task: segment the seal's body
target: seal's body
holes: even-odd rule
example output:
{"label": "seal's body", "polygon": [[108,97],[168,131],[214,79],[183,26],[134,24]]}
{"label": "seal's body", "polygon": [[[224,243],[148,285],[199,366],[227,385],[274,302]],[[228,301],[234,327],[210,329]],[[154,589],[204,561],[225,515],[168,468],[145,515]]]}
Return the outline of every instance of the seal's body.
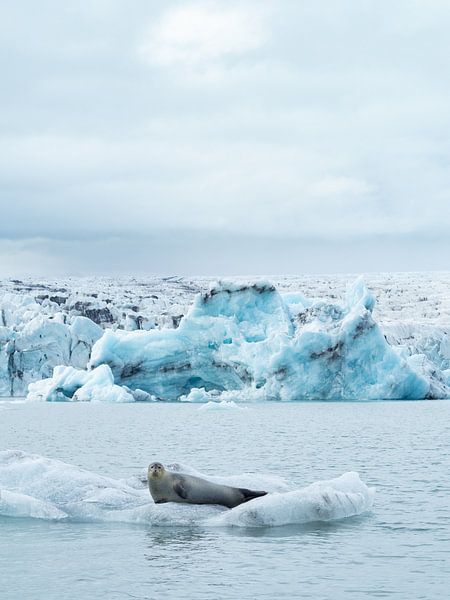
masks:
{"label": "seal's body", "polygon": [[212,504],[221,505],[231,508],[258,497],[266,495],[266,491],[254,491],[243,488],[237,488],[229,486],[216,484],[194,476],[166,471],[162,463],[152,463],[148,469],[148,482],[150,493],[156,504],[170,502],[198,504]]}

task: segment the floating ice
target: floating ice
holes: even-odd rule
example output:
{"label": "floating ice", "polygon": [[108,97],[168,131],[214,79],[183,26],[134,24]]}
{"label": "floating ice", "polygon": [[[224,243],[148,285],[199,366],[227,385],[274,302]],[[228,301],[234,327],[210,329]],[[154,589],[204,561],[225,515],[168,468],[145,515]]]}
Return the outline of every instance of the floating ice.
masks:
{"label": "floating ice", "polygon": [[262,498],[254,500],[230,510],[218,506],[194,505],[170,503],[156,506],[151,498],[145,480],[135,477],[131,480],[117,480],[96,474],[62,462],[23,452],[10,450],[0,452],[0,517],[25,517],[51,520],[65,518],[78,521],[105,521],[139,523],[155,526],[182,526],[186,525],[251,527],[296,524],[345,518],[369,511],[372,507],[374,492],[361,481],[356,473],[349,473],[329,481],[315,483],[305,488],[294,490],[291,484],[274,475],[249,474],[234,475],[230,477],[208,477],[184,465],[172,465],[170,469],[200,476],[221,484],[267,490],[269,494]]}
{"label": "floating ice", "polygon": [[[119,511],[145,504],[149,501],[144,494],[119,481],[84,470],[57,460],[47,458],[37,455],[14,450],[0,451],[0,490],[24,495],[66,514],[73,518],[107,520],[109,511]],[[51,515],[47,518],[56,518]]]}
{"label": "floating ice", "polygon": [[360,479],[358,473],[350,472],[335,479],[315,483],[305,488],[284,493],[274,493],[254,500],[249,503],[242,504],[231,511],[222,514],[211,519],[211,524],[245,527],[272,526],[279,526],[291,524],[301,524],[317,521],[327,521],[349,517],[361,514],[370,510],[373,504],[374,490],[367,487]]}
{"label": "floating ice", "polygon": [[85,371],[68,366],[55,367],[53,377],[29,384],[28,400],[33,401],[89,401],[98,402],[102,401],[115,402],[131,402],[135,400],[132,394],[122,387],[115,385],[112,373],[108,365],[101,365],[91,371]]}
{"label": "floating ice", "polygon": [[256,402],[266,400],[266,392],[264,388],[247,387],[242,390],[231,390],[227,391],[213,390],[208,391],[203,388],[194,388],[186,395],[182,396],[178,399],[182,402],[199,403],[205,403],[218,405],[220,404],[233,406],[238,402]]}
{"label": "floating ice", "polygon": [[0,515],[11,517],[27,517],[31,518],[57,520],[66,518],[67,514],[57,508],[53,504],[22,494],[0,489]]}
{"label": "floating ice", "polygon": [[212,411],[235,410],[244,410],[244,408],[240,406],[233,401],[223,400],[219,402],[215,401],[210,401],[205,404],[201,405],[198,410],[203,411],[208,411],[208,412]]}
{"label": "floating ice", "polygon": [[[203,278],[194,280],[179,277],[147,278],[142,279],[72,278],[54,280],[2,280],[0,287],[0,396],[24,396],[29,383],[51,376],[55,366],[64,365],[86,369],[92,346],[107,328],[133,330],[137,333],[153,328],[166,330],[178,327],[182,315],[187,315],[195,294],[209,285],[210,281]],[[367,276],[378,303],[372,312],[389,345],[429,387],[425,398],[450,397],[449,378],[444,372],[450,370],[450,328],[449,273],[391,273]],[[349,276],[322,276],[278,277],[276,297],[281,298],[281,310],[276,300],[269,308],[276,318],[268,318],[268,314],[257,301],[252,308],[252,287],[270,288],[270,284],[221,284],[226,291],[218,301],[215,314],[210,315],[216,323],[219,314],[230,324],[234,319],[250,347],[260,354],[264,345],[261,341],[279,330],[285,311],[293,327],[286,336],[293,341],[305,326],[310,327],[314,318],[319,318],[320,306],[328,305],[335,316],[332,306],[340,308],[343,313],[351,312],[358,303],[370,313],[375,301],[361,280],[349,290],[344,301],[335,300],[343,291]],[[246,344],[240,344],[238,338],[232,342],[234,350],[230,372],[237,370],[240,361],[239,380],[246,379],[242,385],[229,379],[216,385],[217,376],[206,388],[209,392],[228,390],[240,396],[234,400],[272,399],[271,372],[268,361],[261,379],[253,370],[254,364],[244,352]],[[191,389],[205,387],[201,381],[183,382],[184,391],[163,389],[158,393],[151,393],[134,384],[131,377],[131,384],[126,391],[139,401],[171,398],[189,394]],[[223,353],[228,362],[230,349],[222,352],[221,348],[227,340],[225,336],[213,353],[216,363]],[[192,353],[200,340],[197,331],[192,336]],[[129,385],[120,380],[120,372],[114,373],[116,385]],[[275,398],[289,399],[289,394],[279,394],[275,386]],[[132,376],[134,364],[129,361],[127,376]],[[244,372],[247,367],[252,381],[249,386]],[[369,392],[378,394],[380,390],[375,386]],[[156,378],[158,368],[155,364],[155,373],[148,378]],[[403,386],[391,392],[403,393]],[[221,286],[216,284],[210,289],[218,291]],[[341,354],[345,352],[345,347],[338,347]],[[269,352],[274,345],[268,340]],[[148,395],[136,391],[137,386]],[[246,303],[251,310],[249,318]]]}
{"label": "floating ice", "polygon": [[[140,332],[107,331],[92,349],[91,366],[107,364],[111,367],[116,383],[142,389],[160,399],[198,401],[203,392],[205,402],[214,399],[205,395],[238,390],[241,401],[258,394],[260,399],[292,400],[341,399],[415,399],[427,397],[430,390],[430,380],[411,366],[401,352],[390,346],[372,316],[374,299],[359,278],[348,291],[345,304],[340,305],[318,300],[308,304],[302,297],[289,295],[285,301],[270,283],[246,285],[220,283],[198,297],[176,330]],[[300,307],[300,312],[294,314],[292,306]]]}
{"label": "floating ice", "polygon": [[[425,356],[413,355],[403,347],[390,345],[373,316],[374,298],[360,277],[347,291],[343,304],[318,299],[308,300],[298,293],[281,294],[268,282],[241,284],[221,282],[199,295],[176,329],[125,331],[110,329],[93,345],[88,372],[55,369],[53,377],[41,383],[30,385],[29,399],[57,399],[122,401],[177,400],[192,402],[283,400],[337,400],[418,399],[450,396],[448,378],[443,371],[449,368],[449,360],[441,359],[441,370]],[[439,356],[444,357],[446,350],[442,342]]]}

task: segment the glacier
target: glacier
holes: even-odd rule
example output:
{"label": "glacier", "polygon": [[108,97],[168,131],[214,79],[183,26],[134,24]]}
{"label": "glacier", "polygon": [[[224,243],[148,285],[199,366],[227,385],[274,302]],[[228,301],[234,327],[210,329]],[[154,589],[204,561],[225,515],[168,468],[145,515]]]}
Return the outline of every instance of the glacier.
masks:
{"label": "glacier", "polygon": [[269,491],[268,495],[230,510],[219,506],[176,504],[155,505],[151,498],[144,477],[137,476],[127,479],[115,479],[94,473],[57,460],[17,450],[0,451],[0,517],[28,518],[50,520],[68,520],[80,522],[120,522],[159,526],[268,527],[343,519],[369,512],[373,505],[375,491],[361,481],[357,473],[351,472],[330,480],[317,482],[302,488],[296,488],[293,483],[271,474],[244,474],[221,477],[209,477],[186,465],[175,464],[168,466],[169,470],[193,474],[221,484],[250,487],[263,487]]}
{"label": "glacier", "polygon": [[296,400],[440,398],[450,397],[450,307],[448,294],[449,276],[445,274],[382,274],[365,276],[375,294],[370,293],[361,278],[349,286],[349,276],[311,276],[277,278],[276,284],[251,279],[217,283],[205,278],[91,279],[69,279],[54,281],[0,280],[0,396],[23,396],[28,392],[28,400],[116,402],[174,400],[190,402],[233,402],[271,400]]}
{"label": "glacier", "polygon": [[119,328],[127,330],[146,330],[158,327],[176,327],[186,306],[179,303],[182,297],[197,292],[199,288],[195,283],[188,284],[177,279],[165,278],[147,283],[133,280],[122,280],[68,278],[62,281],[45,281],[9,279],[0,281],[0,396],[25,396],[29,383],[51,377],[54,367],[62,365],[83,369],[87,367],[93,345],[107,328]]}
{"label": "glacier", "polygon": [[103,335],[103,329],[87,317],[75,314],[68,319],[66,315],[60,311],[58,303],[40,304],[32,296],[6,292],[0,299],[0,396],[21,396],[26,394],[29,383],[52,375],[54,367],[60,365],[71,365],[78,368],[85,368],[89,360],[92,346]]}
{"label": "glacier", "polygon": [[[348,289],[343,302],[337,303],[319,299],[307,299],[299,293],[280,294],[272,283],[263,281],[254,283],[219,282],[198,295],[177,328],[143,331],[106,330],[93,346],[87,371],[56,368],[53,377],[30,385],[28,399],[56,400],[60,399],[87,400],[95,398],[116,401],[133,401],[135,389],[146,400],[209,402],[267,400],[293,401],[298,400],[339,400],[418,399],[449,396],[449,382],[446,370],[440,370],[424,355],[410,355],[404,347],[391,345],[372,315],[376,300],[359,277]],[[125,390],[122,400],[118,389]],[[105,390],[101,392],[102,380]]]}

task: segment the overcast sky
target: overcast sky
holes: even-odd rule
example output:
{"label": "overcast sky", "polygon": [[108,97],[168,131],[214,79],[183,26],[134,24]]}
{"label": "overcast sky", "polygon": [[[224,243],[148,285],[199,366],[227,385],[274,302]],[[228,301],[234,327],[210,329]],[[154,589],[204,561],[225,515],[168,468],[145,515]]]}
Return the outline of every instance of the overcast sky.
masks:
{"label": "overcast sky", "polygon": [[130,0],[25,0],[0,4],[1,77],[0,108],[0,276],[83,274],[263,274],[450,269],[450,4],[448,0],[226,0],[209,2]]}

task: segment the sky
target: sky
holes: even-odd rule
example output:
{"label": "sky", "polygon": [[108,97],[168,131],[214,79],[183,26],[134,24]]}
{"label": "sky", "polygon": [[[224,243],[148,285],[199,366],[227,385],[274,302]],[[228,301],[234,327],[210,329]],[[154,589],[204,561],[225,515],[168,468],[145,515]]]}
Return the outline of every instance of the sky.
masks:
{"label": "sky", "polygon": [[198,275],[246,275],[386,271],[449,270],[450,248],[450,3],[446,0],[213,0],[209,1],[95,0],[25,0],[0,4],[0,56],[2,79],[0,98],[0,276],[121,275],[167,274]]}

